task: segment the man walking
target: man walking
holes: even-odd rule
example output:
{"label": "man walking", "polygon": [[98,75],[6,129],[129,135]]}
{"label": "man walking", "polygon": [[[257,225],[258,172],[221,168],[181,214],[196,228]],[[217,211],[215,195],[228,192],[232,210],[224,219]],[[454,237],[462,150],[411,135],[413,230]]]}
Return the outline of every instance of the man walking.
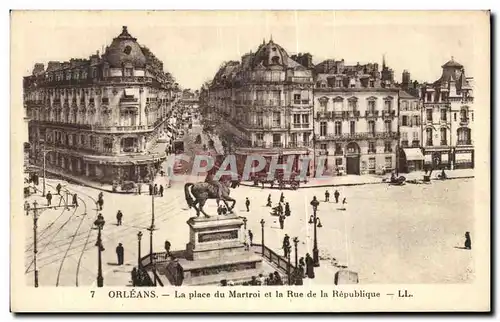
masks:
{"label": "man walking", "polygon": [[326,190],[325,195],[325,202],[329,202],[329,200],[330,194],[328,190]]}
{"label": "man walking", "polygon": [[286,217],[290,216],[291,212],[289,203],[287,201],[285,204],[285,215]]}
{"label": "man walking", "polygon": [[46,194],[47,205],[49,206],[51,205],[52,195],[50,191]]}
{"label": "man walking", "polygon": [[249,210],[250,202],[247,196],[246,199],[245,203],[247,212],[251,211]]}
{"label": "man walking", "polygon": [[102,211],[103,207],[103,202],[104,204],[103,198],[99,198],[101,199],[98,199],[97,203],[99,208],[98,207],[99,211]]}
{"label": "man walking", "polygon": [[60,195],[60,192],[62,187],[60,183],[58,183],[56,187],[57,194]]}
{"label": "man walking", "polygon": [[335,190],[334,194],[335,202],[337,203],[339,202],[340,192],[339,194],[338,190]]}
{"label": "man walking", "polygon": [[313,209],[313,211],[317,211],[318,205],[319,207],[319,202],[317,201],[316,196],[313,196],[313,198],[311,202],[309,203],[312,205]]}
{"label": "man walking", "polygon": [[285,198],[283,192],[282,192],[280,196],[280,200],[279,198],[280,201],[278,202],[283,203]]}
{"label": "man walking", "polygon": [[166,253],[167,258],[168,257],[170,256],[170,252],[171,244],[168,240],[166,240],[164,245]]}
{"label": "man walking", "polygon": [[250,246],[253,246],[253,234],[251,230],[248,230],[248,234],[249,238]]}
{"label": "man walking", "polygon": [[118,265],[123,265],[124,261],[124,249],[121,242],[120,242],[116,248],[116,252],[118,261]]}
{"label": "man walking", "polygon": [[116,217],[117,219],[117,226],[121,226],[122,224],[122,219],[123,215],[121,211],[122,210],[118,210]]}
{"label": "man walking", "polygon": [[154,195],[158,195],[158,185],[156,184],[154,184]]}
{"label": "man walking", "polygon": [[271,194],[269,194],[267,200],[266,208],[267,207],[272,207],[271,196]]}
{"label": "man walking", "polygon": [[149,187],[149,194],[150,196],[153,195],[153,184],[150,184]]}
{"label": "man walking", "polygon": [[280,214],[279,216],[280,230],[281,228],[283,231],[284,228],[285,217],[286,218],[283,214]]}
{"label": "man walking", "polygon": [[77,208],[78,206],[78,197],[76,193],[74,194],[73,195],[72,200],[72,204],[76,206]]}
{"label": "man walking", "polygon": [[159,190],[160,196],[163,197],[164,188],[163,185],[160,185]]}

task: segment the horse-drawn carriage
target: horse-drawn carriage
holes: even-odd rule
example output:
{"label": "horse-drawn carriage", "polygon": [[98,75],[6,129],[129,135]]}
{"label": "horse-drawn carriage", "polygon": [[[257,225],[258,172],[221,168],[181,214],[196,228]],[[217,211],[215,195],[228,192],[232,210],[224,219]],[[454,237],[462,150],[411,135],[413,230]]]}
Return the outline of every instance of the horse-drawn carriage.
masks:
{"label": "horse-drawn carriage", "polygon": [[269,184],[272,189],[276,185],[281,189],[285,189],[288,187],[294,190],[298,189],[300,185],[300,179],[297,173],[292,173],[288,176],[281,172],[275,174],[274,178],[269,178],[267,173],[262,172],[253,175],[252,179],[255,186],[262,185],[263,188],[265,184]]}

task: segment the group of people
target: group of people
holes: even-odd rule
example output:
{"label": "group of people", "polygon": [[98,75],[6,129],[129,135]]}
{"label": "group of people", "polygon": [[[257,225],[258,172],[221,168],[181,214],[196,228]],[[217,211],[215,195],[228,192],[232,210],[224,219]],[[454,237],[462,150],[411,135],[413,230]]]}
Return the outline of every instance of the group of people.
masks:
{"label": "group of people", "polygon": [[[278,203],[277,206],[273,207],[272,209],[272,213],[274,216],[278,216],[280,227],[280,229],[284,229],[285,219],[291,215],[291,213],[290,206],[288,202],[285,202],[285,198],[283,192],[282,192]],[[269,193],[267,200],[266,208],[267,207],[272,207],[271,193],[270,195]]]}
{"label": "group of people", "polygon": [[[163,185],[159,184],[159,185],[155,183],[153,186],[152,182],[150,185],[149,183],[149,194],[150,196],[155,195],[155,196],[160,195],[158,196],[163,197],[164,192],[164,188]],[[141,190],[139,187],[138,194],[141,194]]]}
{"label": "group of people", "polygon": [[131,272],[131,276],[132,284],[133,287],[143,286],[148,287],[153,286],[147,272],[141,269],[136,269],[138,268],[134,267]]}

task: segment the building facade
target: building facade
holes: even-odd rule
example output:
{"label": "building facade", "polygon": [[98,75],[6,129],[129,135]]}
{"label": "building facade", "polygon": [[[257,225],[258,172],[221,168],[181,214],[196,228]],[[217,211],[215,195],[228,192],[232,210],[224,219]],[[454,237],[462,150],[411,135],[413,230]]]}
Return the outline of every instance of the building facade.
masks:
{"label": "building facade", "polygon": [[46,154],[47,168],[69,175],[108,183],[127,180],[136,181],[147,181],[157,169],[160,163],[165,157],[165,143],[158,142],[177,95],[171,75],[163,71],[163,63],[146,47],[139,45],[136,38],[132,37],[124,26],[122,31],[106,49],[102,56],[98,52],[87,59],[72,59],[67,62],[49,62],[47,68],[41,63],[35,64],[32,75],[24,78],[24,102],[29,118],[29,139],[32,149],[30,158],[32,163],[41,165]]}
{"label": "building facade", "polygon": [[[223,64],[208,87],[208,98],[210,107],[220,116],[219,129],[226,132],[225,138],[232,137],[236,143],[231,151],[238,156],[239,167],[243,164],[247,155],[258,154],[270,157],[274,155],[306,155],[312,149],[313,127],[313,94],[312,57],[308,54],[302,54],[291,57],[280,45],[271,40],[261,44],[255,53],[250,52],[242,57],[240,61],[231,61]],[[299,160],[293,165],[296,171],[299,166]]]}
{"label": "building facade", "polygon": [[396,168],[396,154],[398,143],[398,110],[399,90],[394,83],[393,71],[386,67],[384,61],[381,72],[378,64],[354,65],[345,65],[343,61],[327,60],[315,66],[314,112],[315,116],[316,158],[322,157],[326,159],[325,164],[327,173],[334,174],[365,174],[389,171]]}
{"label": "building facade", "polygon": [[403,71],[402,78],[401,89],[399,93],[399,131],[400,143],[398,168],[400,172],[407,172],[423,170],[424,156],[422,152],[422,129],[421,114],[420,85],[416,82],[411,82],[410,73],[407,71]]}
{"label": "building facade", "polygon": [[451,169],[460,168],[474,168],[474,148],[472,140],[472,130],[474,119],[474,103],[472,83],[473,79],[466,76],[464,67],[452,59],[442,66],[442,76],[434,83],[425,85],[422,89],[423,107],[423,120],[425,124],[423,128],[423,145],[425,157],[425,164],[430,167]]}

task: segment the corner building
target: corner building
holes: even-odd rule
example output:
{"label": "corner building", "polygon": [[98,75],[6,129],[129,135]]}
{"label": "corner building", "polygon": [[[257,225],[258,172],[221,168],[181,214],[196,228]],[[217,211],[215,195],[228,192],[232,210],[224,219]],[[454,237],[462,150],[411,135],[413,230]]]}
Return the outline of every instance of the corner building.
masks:
{"label": "corner building", "polygon": [[[238,167],[241,172],[248,155],[257,154],[267,157],[269,166],[271,156],[285,156],[289,155],[302,156],[312,152],[313,124],[313,94],[312,57],[308,54],[291,56],[279,45],[272,40],[261,44],[255,53],[250,52],[242,57],[241,61],[231,61],[223,65],[216,74],[208,89],[209,94],[209,104],[225,121],[220,123],[219,130],[225,133],[225,137],[231,137],[234,141],[235,148],[231,150],[238,158]],[[300,170],[299,160],[296,156],[293,171]]]}
{"label": "corner building", "polygon": [[396,154],[398,143],[398,108],[399,90],[394,83],[394,75],[392,70],[385,66],[385,59],[380,72],[378,63],[346,65],[343,59],[339,61],[333,60],[327,60],[315,66],[314,110],[315,114],[316,158],[321,156],[326,158],[326,173],[335,175],[344,174],[367,174],[393,170],[396,166]]}
{"label": "corner building", "polygon": [[453,58],[442,66],[442,76],[432,84],[427,84],[422,88],[423,106],[423,136],[425,163],[428,167],[452,169],[461,168],[474,168],[474,148],[472,138],[472,131],[474,120],[473,78],[466,76],[464,67]]}
{"label": "corner building", "polygon": [[49,62],[47,68],[41,62],[35,65],[31,76],[24,77],[24,104],[30,118],[29,127],[29,141],[32,147],[31,162],[41,166],[43,159],[43,150],[47,151],[46,156],[47,168],[71,176],[81,177],[105,183],[127,180],[136,181],[146,181],[151,178],[165,157],[166,144],[158,140],[164,133],[165,122],[169,117],[176,96],[171,75],[163,71],[163,63],[146,47],[139,45],[136,38],[132,37],[125,26],[122,31],[106,49],[102,57],[98,52],[87,59],[72,59],[66,62]]}

